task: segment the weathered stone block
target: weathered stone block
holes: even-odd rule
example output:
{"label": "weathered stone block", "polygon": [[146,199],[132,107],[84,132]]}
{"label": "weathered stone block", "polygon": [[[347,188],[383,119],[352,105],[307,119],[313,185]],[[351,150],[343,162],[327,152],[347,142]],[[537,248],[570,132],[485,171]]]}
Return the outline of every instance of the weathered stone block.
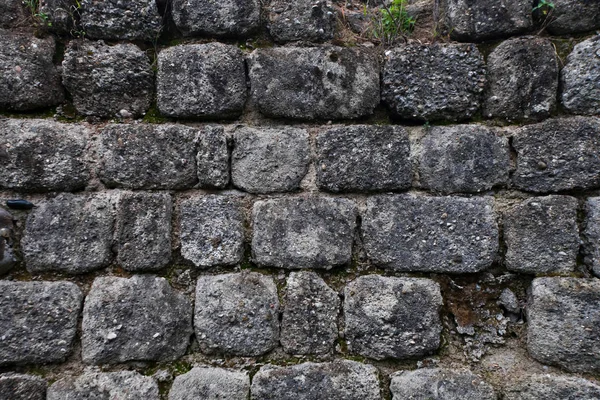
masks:
{"label": "weathered stone block", "polygon": [[60,194],[53,199],[41,201],[28,217],[21,245],[25,263],[28,271],[35,273],[45,271],[59,271],[75,274],[84,273],[108,266],[112,259],[111,245],[112,245],[115,214],[114,208],[115,198],[110,194],[77,195],[65,194]]}
{"label": "weathered stone block", "polygon": [[332,39],[334,35],[335,31],[336,18],[335,11],[331,5],[327,0],[302,0],[294,2],[289,2],[281,0],[275,0],[270,4],[269,11],[269,30],[272,37],[278,42],[284,42],[300,40],[319,42]]}
{"label": "weathered stone block", "polygon": [[[575,114],[596,115],[600,115],[600,35],[597,35],[576,45],[567,58],[567,62],[561,72],[561,80],[562,90],[561,101],[566,110]],[[600,15],[600,9],[597,14]]]}
{"label": "weathered stone block", "polygon": [[505,259],[506,266],[509,270],[524,273],[542,274],[546,273],[561,274],[568,274],[574,271],[576,264],[580,241],[577,223],[577,199],[569,196],[530,197],[504,213],[504,237],[507,247]]}
{"label": "weathered stone block", "polygon": [[498,229],[494,212],[492,199],[488,197],[469,198],[449,197],[434,197],[410,194],[404,195],[378,195],[368,199],[362,225],[364,245],[369,259],[374,263],[384,268],[399,271],[413,271],[452,273],[469,273],[482,271],[491,266],[499,246]]}
{"label": "weathered stone block", "polygon": [[34,37],[31,33],[18,33],[0,29],[0,109],[23,111],[39,108],[55,106],[64,100],[64,92],[62,88],[60,75],[57,68],[53,63],[53,59],[55,52],[55,41],[51,35],[43,39]]}
{"label": "weathered stone block", "polygon": [[65,378],[56,382],[49,387],[47,400],[64,400],[68,399],[87,400],[106,399],[133,400],[143,399],[146,400],[160,400],[158,385],[151,377],[144,376],[134,371],[100,372],[87,371],[83,374],[76,378]]}
{"label": "weathered stone block", "polygon": [[547,118],[555,108],[558,86],[558,64],[554,46],[550,40],[538,37],[521,37],[507,40],[503,42],[492,51],[487,60],[488,76],[488,86],[482,113],[487,117],[500,117],[510,121]]}
{"label": "weathered stone block", "polygon": [[583,372],[588,373],[600,371],[600,352],[598,352],[598,338],[600,334],[600,280],[596,279],[572,278],[538,278],[533,281],[528,302],[527,313],[528,326],[527,335],[527,347],[530,355],[540,362],[557,366],[571,372]]}
{"label": "weathered stone block", "polygon": [[391,379],[390,390],[394,399],[427,399],[460,400],[470,399],[477,400],[496,400],[497,396],[494,391],[492,386],[487,383],[480,377],[467,370],[460,370],[436,368],[424,368],[411,371],[402,371],[392,374]]}
{"label": "weathered stone block", "polygon": [[353,119],[371,114],[379,102],[379,65],[375,53],[367,49],[347,48],[328,46],[310,48],[288,47],[265,48],[256,50],[249,56],[251,92],[260,112],[270,117],[308,120],[321,119]]}
{"label": "weathered stone block", "polygon": [[72,34],[76,29],[76,21],[78,12],[77,3],[75,0],[41,0],[39,3],[39,14],[47,16],[47,26],[44,28],[60,34]]}
{"label": "weathered stone block", "polygon": [[527,400],[550,399],[565,399],[594,400],[600,398],[600,386],[592,382],[585,379],[575,377],[563,376],[552,374],[535,374],[515,382],[511,382],[504,391],[504,400]]}
{"label": "weathered stone block", "polygon": [[85,126],[74,124],[63,124],[48,120],[30,120],[5,119],[0,121],[0,161],[3,167],[0,171],[0,188],[22,191],[72,191],[83,189],[86,185],[90,175],[88,166],[86,162],[86,150],[90,132]]}
{"label": "weathered stone block", "polygon": [[185,354],[192,332],[192,306],[184,295],[171,288],[166,279],[148,275],[135,275],[131,278],[107,277],[96,278],[85,300],[82,327],[82,360],[88,364],[110,364],[129,361],[173,361]]}
{"label": "weathered stone block", "polygon": [[352,245],[357,213],[356,203],[348,199],[319,197],[298,198],[284,198],[258,201],[254,204],[253,215],[254,222],[252,244],[253,260],[260,266],[294,269],[305,268],[328,269],[334,266],[348,264],[351,259]]}
{"label": "weathered stone block", "polygon": [[459,125],[455,126],[436,126],[428,129],[427,133],[421,140],[418,155],[418,168],[421,187],[443,193],[453,193],[458,192],[475,193],[488,190],[496,186],[507,184],[509,179],[510,159],[510,152],[507,138],[499,136],[496,130],[480,125]]}
{"label": "weathered stone block", "polygon": [[46,400],[46,394],[47,384],[45,380],[36,376],[10,373],[0,375],[0,398],[8,400]]}
{"label": "weathered stone block", "polygon": [[[157,106],[162,114],[173,117],[220,118],[235,118],[241,114],[247,97],[247,91],[244,58],[241,50],[234,46],[216,43],[194,44],[174,46],[161,51],[158,56],[157,91]],[[202,8],[206,7],[207,3],[203,3]]]}
{"label": "weathered stone block", "polygon": [[0,0],[0,28],[12,28],[17,27],[23,25],[27,25],[26,16],[25,10],[23,6],[22,0]]}
{"label": "weathered stone block", "polygon": [[281,327],[281,344],[286,352],[292,354],[305,354],[326,353],[332,350],[334,343],[338,336],[337,317],[340,310],[340,300],[336,291],[332,290],[315,272],[293,272],[288,276],[285,297],[285,303]]}
{"label": "weathered stone block", "polygon": [[560,35],[578,33],[592,31],[596,30],[600,28],[600,3],[593,0],[553,0],[551,4],[554,4],[549,22],[546,28],[548,32],[554,35]]}
{"label": "weathered stone block", "polygon": [[176,377],[169,393],[169,400],[193,400],[197,399],[216,400],[220,399],[237,400],[247,400],[250,389],[250,380],[246,371],[233,371],[220,368],[202,367],[196,367],[186,373]]}
{"label": "weathered stone block", "polygon": [[244,271],[246,272],[209,276],[200,276],[197,281],[194,324],[196,337],[199,343],[201,351],[208,354],[217,353],[239,356],[256,356],[264,354],[272,350],[278,345],[279,335],[279,323],[278,319],[279,305],[277,289],[271,277],[257,273]]}
{"label": "weathered stone block", "polygon": [[336,400],[347,399],[376,400],[381,399],[377,369],[370,365],[348,360],[340,360],[335,362],[325,363],[317,363],[309,362],[288,367],[280,367],[268,364],[262,367],[253,378],[251,389],[252,399],[258,400],[277,399],[290,399],[305,400],[328,399]]}
{"label": "weathered stone block", "polygon": [[575,117],[570,118],[552,119],[541,123],[518,128],[514,134],[512,144],[517,153],[517,168],[512,178],[514,186],[519,189],[535,192],[552,192],[575,189],[590,189],[600,187],[600,159],[598,155],[600,151],[600,118]]}
{"label": "weathered stone block", "polygon": [[301,181],[307,172],[310,155],[309,133],[304,129],[290,127],[274,128],[259,128],[243,127],[234,132],[234,146],[232,156],[232,181],[235,186],[243,190],[253,193],[266,193],[292,191],[298,189]]}
{"label": "weathered stone block", "polygon": [[350,352],[379,360],[390,358],[402,359],[427,355],[437,350],[440,344],[440,334],[442,329],[439,312],[443,302],[439,285],[430,279],[385,277],[377,275],[366,275],[358,278],[347,285],[344,292],[345,335]]}
{"label": "weathered stone block", "polygon": [[19,282],[0,280],[0,287],[0,327],[2,325],[0,353],[0,365],[62,362],[67,358],[72,348],[77,329],[77,320],[81,311],[82,294],[79,288],[74,284],[69,282]]}
{"label": "weathered stone block", "polygon": [[234,265],[242,261],[244,249],[244,219],[240,201],[234,197],[215,195],[207,195],[187,199],[181,202],[181,253],[184,258],[191,261],[198,267],[208,267],[222,265]]}
{"label": "weathered stone block", "polygon": [[317,136],[316,143],[316,156],[315,167],[317,175],[317,186],[322,189],[334,192],[386,190],[402,190],[410,187],[412,178],[412,168],[410,160],[410,146],[407,131],[403,128],[398,126],[353,125],[336,127],[328,130]]}
{"label": "weathered stone block", "polygon": [[226,135],[222,126],[203,126],[198,136],[198,151],[196,159],[197,163],[197,173],[200,187],[219,188],[225,188],[229,182],[229,155]]}
{"label": "weathered stone block", "polygon": [[587,199],[585,206],[585,219],[583,232],[583,242],[585,253],[585,261],[587,265],[591,266],[593,273],[598,277],[600,277],[600,197],[593,197]]}
{"label": "weathered stone block", "polygon": [[185,36],[202,35],[228,37],[243,37],[248,35],[259,28],[261,20],[260,16],[261,4],[259,0],[228,0],[216,2],[207,2],[200,0],[173,0],[172,7],[172,15],[176,26]]}

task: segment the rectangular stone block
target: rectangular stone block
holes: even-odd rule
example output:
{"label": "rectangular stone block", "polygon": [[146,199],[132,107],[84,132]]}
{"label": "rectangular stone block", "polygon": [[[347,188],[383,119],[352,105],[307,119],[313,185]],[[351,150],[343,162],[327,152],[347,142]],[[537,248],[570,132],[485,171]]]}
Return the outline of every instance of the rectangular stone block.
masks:
{"label": "rectangular stone block", "polygon": [[509,387],[504,391],[504,400],[524,400],[547,399],[566,399],[589,400],[595,400],[600,398],[600,386],[594,382],[581,378],[564,375],[550,374],[534,374],[517,380],[517,382],[511,382]]}
{"label": "rectangular stone block", "polygon": [[13,373],[8,373],[0,375],[0,399],[13,400],[46,400],[46,396],[47,382],[43,379],[37,376]]}
{"label": "rectangular stone block", "polygon": [[336,11],[328,1],[323,1],[301,0],[293,2],[288,2],[284,0],[276,0],[269,3],[269,23],[268,25],[269,31],[274,40],[281,43],[302,40],[313,42],[320,42],[333,39],[336,28]]}
{"label": "rectangular stone block", "polygon": [[98,399],[133,400],[141,399],[148,400],[159,400],[160,398],[158,385],[152,377],[142,375],[135,371],[102,372],[90,370],[77,377],[69,377],[58,380],[49,387],[47,400],[64,400],[69,399],[87,400]]}
{"label": "rectangular stone block", "polygon": [[157,2],[153,0],[104,1],[88,0],[81,0],[79,10],[81,26],[87,37],[95,39],[120,40],[134,40],[153,41],[157,40],[162,26],[162,18],[158,11]]}
{"label": "rectangular stone block", "polygon": [[229,183],[229,152],[228,148],[227,137],[222,126],[209,125],[201,128],[198,137],[198,151],[196,159],[197,164],[198,186],[204,188],[225,188]]}
{"label": "rectangular stone block", "polygon": [[586,32],[591,32],[600,28],[600,2],[589,0],[554,0],[550,3],[553,4],[552,10],[552,17],[547,26],[547,31],[553,35],[557,35],[574,34]]}
{"label": "rectangular stone block", "polygon": [[227,400],[247,400],[250,389],[250,379],[246,371],[234,371],[221,368],[201,367],[195,367],[186,373],[176,377],[169,392],[169,400],[190,400],[197,399],[216,400],[220,399]]}
{"label": "rectangular stone block", "polygon": [[217,2],[208,2],[200,0],[172,0],[172,12],[173,20],[178,30],[186,36],[192,36],[201,35],[227,37],[243,37],[249,35],[260,27],[261,21],[261,4],[259,0],[225,0]]}
{"label": "rectangular stone block", "polygon": [[467,370],[459,370],[444,368],[422,368],[412,371],[407,370],[398,372],[391,375],[390,391],[391,391],[394,399],[440,399],[440,396],[444,400],[497,400],[498,397],[491,385],[486,382],[480,377]]}
{"label": "rectangular stone block", "polygon": [[592,268],[593,274],[600,278],[600,197],[592,197],[587,199],[585,206],[585,213],[584,228],[582,233],[586,264]]}
{"label": "rectangular stone block", "polygon": [[[566,64],[561,71],[561,100],[562,104],[567,111],[573,114],[594,115],[600,114],[600,86],[598,83],[600,80],[600,58],[596,55],[600,53],[600,34],[575,45],[574,49],[567,57]],[[597,16],[600,27],[600,1],[594,7],[598,8]]]}

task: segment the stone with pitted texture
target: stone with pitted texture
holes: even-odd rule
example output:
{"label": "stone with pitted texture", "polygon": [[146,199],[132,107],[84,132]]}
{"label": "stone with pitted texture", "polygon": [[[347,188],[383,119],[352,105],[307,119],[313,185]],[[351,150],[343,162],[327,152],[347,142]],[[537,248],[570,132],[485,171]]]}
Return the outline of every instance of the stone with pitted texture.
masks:
{"label": "stone with pitted texture", "polygon": [[271,2],[269,8],[269,32],[276,42],[285,42],[301,40],[316,42],[320,42],[332,39],[335,32],[336,16],[335,11],[331,4],[326,0],[302,0],[291,2],[278,0]]}
{"label": "stone with pitted texture", "polygon": [[551,4],[553,4],[550,15],[549,22],[546,28],[548,32],[554,35],[561,35],[588,32],[600,29],[600,2],[593,0],[552,0]]}
{"label": "stone with pitted texture", "polygon": [[224,0],[216,2],[208,2],[200,0],[173,0],[172,5],[172,15],[176,26],[185,36],[204,35],[224,37],[244,37],[254,32],[259,28],[261,21],[261,2],[257,0]]}
{"label": "stone with pitted texture", "polygon": [[46,29],[61,34],[75,34],[78,10],[77,4],[77,0],[39,0],[39,9],[38,13],[41,15],[45,15],[47,25]]}
{"label": "stone with pitted texture", "polygon": [[0,0],[0,28],[12,28],[17,27],[21,25],[26,26],[28,22],[22,0]]}
{"label": "stone with pitted texture", "polygon": [[105,372],[87,371],[77,377],[60,379],[49,387],[47,400],[98,400],[102,399],[129,400],[160,400],[158,384],[150,377],[144,376],[134,371]]}
{"label": "stone with pitted texture", "polygon": [[486,382],[480,377],[467,370],[456,369],[428,368],[425,368],[412,371],[401,371],[391,375],[391,379],[390,390],[394,399],[420,399],[443,400],[495,400],[498,398],[492,386]]}
{"label": "stone with pitted texture", "polygon": [[226,135],[223,126],[209,125],[201,127],[198,137],[198,151],[196,159],[197,165],[198,184],[200,187],[215,188],[225,188],[229,182],[229,155]]}
{"label": "stone with pitted texture", "polygon": [[600,398],[600,386],[588,380],[576,377],[564,376],[552,374],[535,374],[510,384],[504,391],[504,400],[527,400],[550,399],[594,400]]}
{"label": "stone with pitted texture", "polygon": [[85,32],[86,37],[94,39],[123,40],[141,40],[148,41],[157,40],[162,27],[162,18],[159,14],[156,0],[107,0],[103,1],[91,0],[81,0],[81,6],[78,11],[82,28]]}
{"label": "stone with pitted texture", "polygon": [[[561,96],[562,105],[570,112],[574,114],[596,115],[600,115],[600,35],[597,35],[576,45],[573,50],[567,57],[566,64],[561,72],[562,95]],[[600,10],[598,14],[600,17]],[[600,2],[598,4],[600,8]]]}
{"label": "stone with pitted texture", "polygon": [[250,389],[250,379],[247,372],[243,371],[234,371],[221,368],[201,367],[196,367],[186,373],[178,376],[177,375],[169,392],[169,400],[194,400],[198,399],[209,400],[218,400],[222,399],[233,400],[247,400]]}
{"label": "stone with pitted texture", "polygon": [[600,277],[600,197],[591,197],[586,200],[585,207],[585,216],[583,234],[583,241],[585,256],[585,261],[588,266],[590,266],[594,274],[598,277]]}
{"label": "stone with pitted texture", "polygon": [[37,376],[12,373],[8,373],[0,375],[0,399],[13,400],[46,400],[46,396],[47,382],[43,379]]}

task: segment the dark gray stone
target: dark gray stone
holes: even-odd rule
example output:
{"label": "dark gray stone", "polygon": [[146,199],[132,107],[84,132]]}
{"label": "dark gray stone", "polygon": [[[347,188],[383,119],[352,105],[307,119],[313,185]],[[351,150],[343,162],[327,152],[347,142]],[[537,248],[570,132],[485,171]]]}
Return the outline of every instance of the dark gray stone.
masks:
{"label": "dark gray stone", "polygon": [[430,279],[385,277],[377,275],[366,275],[358,278],[347,285],[344,291],[345,336],[350,352],[378,360],[389,358],[402,359],[427,355],[438,349],[442,327],[439,312],[443,302],[439,285]]}
{"label": "dark gray stone", "polygon": [[86,127],[75,124],[64,124],[48,120],[27,119],[23,120],[13,119],[0,120],[0,162],[3,167],[0,171],[0,188],[22,191],[73,191],[83,189],[86,185],[90,176],[89,168],[86,162],[86,150],[91,132]]}
{"label": "dark gray stone", "polygon": [[507,384],[504,393],[503,400],[528,400],[549,399],[582,400],[594,400],[600,398],[600,386],[592,382],[582,378],[548,374],[534,374],[518,381]]}
{"label": "dark gray stone", "polygon": [[499,244],[498,229],[493,208],[493,200],[489,197],[466,198],[454,197],[433,197],[413,194],[403,195],[379,195],[368,198],[362,226],[364,245],[369,259],[378,266],[396,271],[417,272],[466,273],[479,272],[490,267],[496,256]]}
{"label": "dark gray stone", "polygon": [[45,380],[36,376],[10,373],[0,375],[0,399],[11,400],[46,400],[46,394],[47,384]]}
{"label": "dark gray stone", "polygon": [[600,354],[597,350],[600,333],[600,280],[596,279],[574,278],[561,278],[535,278],[531,286],[527,309],[527,346],[530,356],[545,364],[555,365],[568,371],[575,372],[591,373],[600,371]]}
{"label": "dark gray stone", "polygon": [[0,0],[0,28],[13,28],[21,26],[26,26],[28,23],[25,10],[23,4],[22,0]]}
{"label": "dark gray stone", "polygon": [[309,362],[288,367],[280,367],[268,364],[262,367],[253,378],[251,390],[253,400],[295,399],[300,400],[318,400],[322,399],[335,400],[357,399],[366,400],[381,400],[377,369],[370,365],[348,360],[340,360],[335,362],[323,363],[317,363]]}
{"label": "dark gray stone", "polygon": [[226,135],[222,126],[203,126],[198,136],[198,153],[196,158],[197,164],[197,173],[200,187],[219,188],[225,188],[229,182],[229,155]]}
{"label": "dark gray stone", "polygon": [[585,253],[585,261],[587,265],[591,266],[593,273],[598,277],[600,277],[600,197],[592,197],[587,199],[585,206],[585,217],[583,233],[583,242]]}
{"label": "dark gray stone", "polygon": [[234,132],[234,146],[232,156],[232,181],[235,186],[243,190],[253,193],[264,193],[283,192],[297,190],[308,169],[310,154],[309,134],[306,130],[292,127],[272,128],[260,128],[242,127]]}
{"label": "dark gray stone", "polygon": [[208,400],[219,400],[223,399],[232,400],[247,400],[250,389],[250,379],[247,372],[243,371],[233,371],[220,368],[202,367],[196,367],[186,373],[176,377],[169,392],[168,400],[195,400],[199,399]]}
{"label": "dark gray stone", "polygon": [[[566,110],[574,114],[596,115],[600,115],[600,34],[576,45],[567,58],[567,62],[561,72],[561,78],[562,90],[561,101]],[[600,9],[597,14],[600,16]],[[600,7],[600,1],[597,6]]]}
{"label": "dark gray stone", "polygon": [[61,34],[74,34],[76,30],[76,23],[79,10],[77,6],[77,0],[39,0],[39,13],[47,16],[47,24],[46,29]]}
{"label": "dark gray stone", "polygon": [[17,263],[17,259],[13,247],[16,243],[15,239],[15,223],[16,221],[13,215],[4,209],[0,207],[0,275],[7,273],[15,267]]}
{"label": "dark gray stone", "polygon": [[510,159],[510,152],[507,138],[499,136],[496,130],[480,125],[458,125],[456,126],[438,126],[428,129],[426,134],[421,140],[418,155],[418,164],[419,178],[421,187],[443,193],[453,193],[457,192],[476,193],[488,190],[496,186],[507,184],[509,179]]}
{"label": "dark gray stone", "polygon": [[160,400],[158,385],[151,377],[144,376],[134,371],[104,372],[87,371],[83,374],[75,378],[65,378],[56,382],[49,387],[47,400],[102,400],[106,399],[131,400]]}
{"label": "dark gray stone", "polygon": [[211,276],[200,276],[197,281],[194,324],[196,337],[203,353],[210,354],[217,353],[238,356],[256,356],[264,354],[272,350],[278,345],[279,335],[279,303],[277,289],[271,277],[254,272],[242,271],[244,272]]}
{"label": "dark gray stone", "polygon": [[181,254],[184,258],[192,262],[199,267],[209,267],[223,265],[234,265],[242,261],[244,249],[244,219],[240,200],[234,197],[218,195],[208,195],[189,198],[181,202],[180,221]]}
{"label": "dark gray stone", "polygon": [[200,0],[173,0],[172,7],[172,14],[176,27],[186,36],[202,35],[226,37],[243,37],[249,35],[259,28],[261,20],[261,2],[257,0],[224,0],[217,2],[208,2]]}
{"label": "dark gray stone", "polygon": [[530,36],[510,39],[503,42],[493,50],[487,59],[488,78],[488,86],[485,101],[483,107],[483,114],[487,117],[498,117],[511,121],[526,120],[530,119],[535,120],[547,118],[556,107],[556,102],[558,86],[558,65],[556,53],[552,42],[548,39]]}
{"label": "dark gray stone", "polygon": [[288,47],[267,48],[255,50],[249,57],[251,92],[260,112],[269,117],[309,120],[322,119],[352,119],[370,115],[379,103],[379,67],[376,54],[369,49],[349,48],[327,46],[310,48]]}
{"label": "dark gray stone", "polygon": [[0,333],[0,365],[62,362],[66,359],[72,349],[77,329],[77,320],[81,311],[82,294],[79,288],[74,284],[69,282],[21,282],[0,280],[0,325],[3,329]]}
{"label": "dark gray stone", "polygon": [[328,269],[334,266],[348,264],[351,260],[352,247],[357,211],[355,203],[349,199],[318,197],[291,197],[258,201],[254,204],[253,215],[254,222],[252,244],[253,260],[260,266],[293,269],[307,268]]}
{"label": "dark gray stone", "polygon": [[85,364],[111,364],[129,361],[174,361],[185,354],[192,332],[192,306],[185,296],[170,287],[166,279],[148,275],[135,275],[131,278],[107,277],[96,278],[85,300],[82,325],[82,359]]}
{"label": "dark gray stone", "polygon": [[382,100],[395,116],[406,119],[431,120],[463,120],[469,118],[478,111],[485,82],[485,63],[476,46],[472,44],[435,44],[429,45],[409,44],[386,51],[386,60],[382,75]]}
{"label": "dark gray stone", "polygon": [[327,0],[302,0],[291,2],[280,0],[276,0],[270,3],[269,12],[269,32],[276,42],[284,42],[300,40],[319,42],[332,39],[335,32],[336,16],[335,11],[331,5]]}
{"label": "dark gray stone", "polygon": [[336,321],[340,308],[340,300],[337,293],[333,290],[314,272],[293,272],[288,276],[285,297],[285,303],[281,327],[281,344],[286,352],[292,354],[305,354],[326,353],[331,351],[338,335],[338,330]]}
{"label": "dark gray stone", "polygon": [[39,202],[28,217],[21,245],[25,263],[28,271],[32,273],[47,271],[58,271],[74,274],[85,273],[108,266],[112,259],[111,245],[112,245],[115,214],[114,208],[116,200],[112,194],[100,193],[87,195],[60,194],[52,199]]}
{"label": "dark gray stone", "polygon": [[553,35],[560,35],[586,32],[600,29],[600,2],[593,0],[553,0],[552,3],[554,6],[550,15],[548,24],[546,30]]}
{"label": "dark gray stone", "polygon": [[26,111],[41,108],[54,106],[64,101],[64,92],[62,88],[60,75],[57,68],[53,63],[53,58],[55,54],[55,42],[52,35],[42,39],[34,37],[31,33],[20,33],[0,29],[0,109],[5,109],[19,111]]}
{"label": "dark gray stone", "polygon": [[425,368],[412,371],[401,371],[391,375],[391,379],[390,390],[394,399],[462,400],[496,400],[497,396],[492,387],[480,377],[467,370],[462,370],[435,368]]}
{"label": "dark gray stone", "polygon": [[316,156],[315,167],[317,175],[317,186],[321,189],[336,192],[394,190],[402,190],[410,187],[412,178],[412,168],[410,160],[410,146],[407,132],[404,128],[396,126],[352,125],[332,128],[318,135],[316,141]]}
{"label": "dark gray stone", "polygon": [[119,198],[117,215],[116,234],[118,245],[118,251],[117,262],[127,271],[157,270],[167,265],[171,258],[171,225],[172,203],[171,196],[167,193],[138,193],[122,193]]}
{"label": "dark gray stone", "polygon": [[514,134],[512,144],[517,154],[517,168],[512,178],[514,186],[519,189],[539,193],[576,189],[590,189],[600,187],[600,159],[598,155],[600,151],[600,118],[575,117],[570,118],[552,119],[541,123],[518,128]]}

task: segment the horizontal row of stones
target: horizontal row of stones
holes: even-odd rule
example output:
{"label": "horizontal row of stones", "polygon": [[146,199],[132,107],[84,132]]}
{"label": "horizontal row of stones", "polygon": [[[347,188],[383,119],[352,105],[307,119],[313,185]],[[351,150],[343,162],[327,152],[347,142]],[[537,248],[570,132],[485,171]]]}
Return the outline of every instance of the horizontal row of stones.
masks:
{"label": "horizontal row of stones", "polygon": [[[538,120],[548,117],[556,108],[560,81],[560,97],[563,108],[572,114],[597,115],[600,109],[600,35],[577,44],[560,72],[554,46],[550,40],[538,37],[521,37],[504,41],[493,50],[486,62],[474,44],[409,44],[386,51],[381,77],[378,52],[369,48],[317,47],[281,47],[257,49],[247,56],[237,47],[218,43],[178,45],[164,49],[158,54],[156,93],[158,110],[165,116],[183,118],[235,118],[241,115],[249,96],[261,113],[267,117],[306,120],[352,119],[371,115],[382,100],[395,117],[411,120],[466,120],[481,110],[484,116],[509,120]],[[140,117],[149,110],[154,94],[154,73],[147,54],[133,44],[108,45],[101,41],[75,40],[68,44],[62,66],[62,83],[72,97],[74,105],[80,114],[101,117]],[[20,111],[61,104],[65,98],[59,70],[53,63],[55,46],[53,38],[39,39],[27,34],[4,31],[0,33],[0,69],[3,73],[0,83],[0,108]]]}

